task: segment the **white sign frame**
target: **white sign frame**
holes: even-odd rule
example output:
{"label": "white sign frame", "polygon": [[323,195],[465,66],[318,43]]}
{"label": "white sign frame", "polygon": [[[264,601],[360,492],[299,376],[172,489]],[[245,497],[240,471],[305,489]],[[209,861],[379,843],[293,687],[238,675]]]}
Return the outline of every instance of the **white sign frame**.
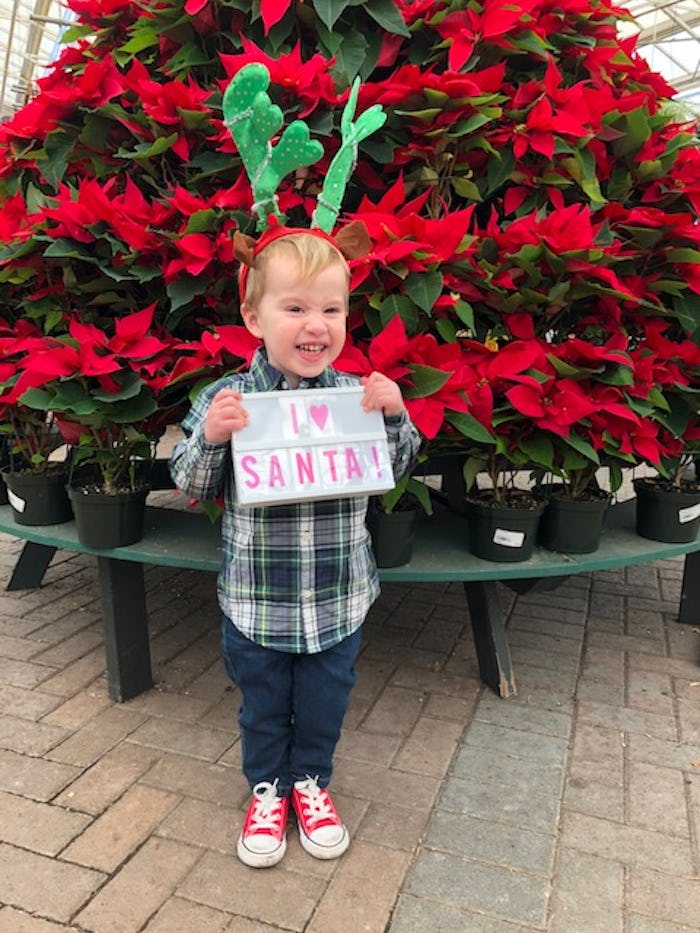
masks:
{"label": "white sign frame", "polygon": [[231,442],[237,502],[244,507],[382,494],[395,486],[383,416],[380,411],[365,412],[360,405],[365,389],[353,386],[324,389],[287,390],[244,394],[243,403],[249,414],[249,425],[233,434]]}

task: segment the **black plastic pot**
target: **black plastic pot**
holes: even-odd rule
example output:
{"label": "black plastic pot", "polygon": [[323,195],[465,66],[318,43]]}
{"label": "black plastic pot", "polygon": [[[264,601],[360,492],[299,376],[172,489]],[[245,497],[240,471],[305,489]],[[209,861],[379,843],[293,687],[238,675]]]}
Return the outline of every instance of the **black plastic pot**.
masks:
{"label": "black plastic pot", "polygon": [[146,498],[150,489],[145,487],[134,491],[126,491],[111,495],[97,491],[87,490],[81,487],[68,487],[68,493],[74,510],[78,540],[86,546],[97,549],[107,549],[119,547],[138,542],[143,536]]}
{"label": "black plastic pot", "polygon": [[527,507],[517,507],[513,505],[499,505],[489,501],[471,498],[467,500],[467,518],[469,533],[469,546],[472,553],[484,559],[499,562],[515,562],[528,559],[532,554],[537,538],[540,517],[544,509],[544,502],[537,502]]}
{"label": "black plastic pot", "polygon": [[386,568],[403,565],[409,562],[412,555],[415,523],[417,512],[405,510],[390,513],[372,512],[368,514],[367,526],[371,536],[374,554],[378,567]]}
{"label": "black plastic pot", "polygon": [[63,466],[40,473],[32,473],[28,471],[14,472],[8,468],[2,469],[2,476],[7,489],[8,501],[12,509],[15,522],[21,525],[47,525],[63,523],[70,520],[73,516],[70,503],[65,488],[67,477],[67,469]]}
{"label": "black plastic pot", "polygon": [[636,478],[633,483],[636,494],[636,531],[641,537],[668,543],[688,543],[694,541],[700,529],[700,490],[684,490],[646,478]]}
{"label": "black plastic pot", "polygon": [[607,494],[594,498],[574,499],[555,491],[546,501],[546,505],[540,521],[539,530],[539,543],[549,550],[565,553],[590,553],[598,548],[606,512],[611,498]]}

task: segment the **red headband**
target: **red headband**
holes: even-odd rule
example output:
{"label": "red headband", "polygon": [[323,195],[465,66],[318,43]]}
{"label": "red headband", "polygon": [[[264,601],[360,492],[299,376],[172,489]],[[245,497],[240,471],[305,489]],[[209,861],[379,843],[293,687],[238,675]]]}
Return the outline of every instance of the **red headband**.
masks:
{"label": "red headband", "polygon": [[233,241],[235,258],[242,264],[239,279],[239,294],[241,302],[244,302],[247,280],[248,270],[254,267],[256,257],[275,240],[285,237],[304,234],[313,236],[328,242],[346,259],[355,259],[370,252],[371,244],[365,225],[360,221],[353,221],[340,229],[334,237],[319,228],[294,228],[276,224],[264,231],[257,240],[238,231],[234,233]]}

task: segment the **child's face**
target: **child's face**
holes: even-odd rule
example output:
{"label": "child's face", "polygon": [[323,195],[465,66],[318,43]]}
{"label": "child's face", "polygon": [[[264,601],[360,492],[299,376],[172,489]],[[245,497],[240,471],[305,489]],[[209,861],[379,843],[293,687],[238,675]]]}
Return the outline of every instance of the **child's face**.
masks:
{"label": "child's face", "polygon": [[290,387],[295,388],[301,378],[312,378],[318,375],[338,357],[345,343],[348,294],[347,273],[340,262],[331,264],[316,277],[304,282],[299,280],[298,259],[281,253],[266,271],[265,290],[257,306],[243,309],[243,316],[247,329],[264,342],[270,363],[283,373]]}

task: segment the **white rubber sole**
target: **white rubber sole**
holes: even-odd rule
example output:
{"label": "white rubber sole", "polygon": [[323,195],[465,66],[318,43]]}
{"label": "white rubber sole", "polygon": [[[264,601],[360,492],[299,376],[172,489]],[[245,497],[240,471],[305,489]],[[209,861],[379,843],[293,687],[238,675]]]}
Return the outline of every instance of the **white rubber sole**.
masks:
{"label": "white rubber sole", "polygon": [[343,835],[340,841],[333,845],[321,845],[312,841],[303,831],[301,825],[298,824],[299,837],[302,848],[308,853],[317,859],[326,860],[337,858],[345,852],[349,846],[350,840],[349,833],[343,824]]}
{"label": "white rubber sole", "polygon": [[249,867],[258,868],[265,868],[272,867],[280,862],[285,855],[287,846],[286,839],[286,834],[282,839],[279,846],[271,852],[265,853],[261,853],[253,851],[247,847],[241,834],[238,839],[237,846],[237,854],[240,860]]}

